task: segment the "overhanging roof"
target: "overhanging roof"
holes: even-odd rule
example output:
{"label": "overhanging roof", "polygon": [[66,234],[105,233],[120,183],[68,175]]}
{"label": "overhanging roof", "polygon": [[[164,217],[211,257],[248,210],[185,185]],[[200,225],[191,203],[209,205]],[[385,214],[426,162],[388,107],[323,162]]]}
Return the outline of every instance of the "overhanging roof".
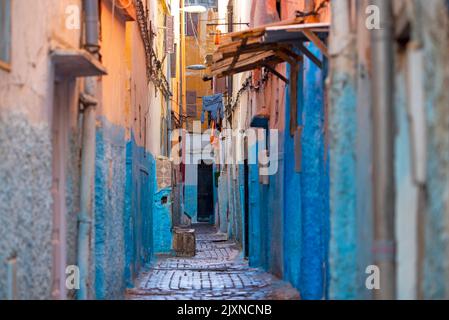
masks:
{"label": "overhanging roof", "polygon": [[304,18],[297,18],[250,29],[244,31],[231,33],[224,36],[219,47],[213,56],[213,61],[210,76],[222,77],[262,67],[266,67],[270,71],[285,81],[288,82],[284,77],[275,71],[275,65],[283,62],[287,62],[294,65],[303,58],[295,52],[295,48],[301,51],[318,66],[322,68],[322,61],[308,50],[302,43],[312,41],[321,51],[324,57],[329,57],[328,50],[325,44],[325,40],[328,36],[330,25],[329,23],[304,23]]}

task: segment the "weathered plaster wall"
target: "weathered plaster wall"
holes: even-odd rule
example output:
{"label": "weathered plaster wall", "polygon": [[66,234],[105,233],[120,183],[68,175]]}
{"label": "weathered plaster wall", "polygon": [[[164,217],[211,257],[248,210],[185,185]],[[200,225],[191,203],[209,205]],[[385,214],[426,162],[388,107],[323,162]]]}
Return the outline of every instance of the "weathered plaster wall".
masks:
{"label": "weathered plaster wall", "polygon": [[[172,200],[171,199],[172,188],[169,187],[157,190],[154,196],[153,209],[153,238],[154,254],[163,254],[170,253],[172,246],[172,232],[171,232],[173,225],[171,211]],[[166,202],[163,202],[164,197]]]}
{"label": "weathered plaster wall", "polygon": [[449,34],[449,22],[447,5],[442,0],[423,3],[419,6],[421,16],[425,23],[421,25],[425,67],[425,103],[427,118],[427,128],[428,142],[427,185],[428,195],[427,212],[425,224],[425,248],[423,290],[424,298],[431,299],[449,299],[449,287],[447,282],[440,279],[448,279],[449,273],[449,261],[448,257],[449,249],[449,166],[449,93],[447,89],[449,85]]}
{"label": "weathered plaster wall", "polygon": [[[54,80],[52,64],[49,58],[50,49],[55,46],[70,48],[78,48],[81,31],[65,29],[65,10],[68,5],[80,5],[80,0],[55,0],[37,1],[15,0],[12,4],[11,71],[0,70],[0,163],[0,228],[2,236],[0,240],[0,299],[6,298],[6,294],[10,289],[6,282],[7,278],[8,263],[16,259],[17,299],[51,299],[51,277],[53,256],[51,238],[53,212],[51,188],[52,176],[52,149],[51,124],[53,113],[53,94]],[[68,251],[68,263],[73,264],[72,254],[75,249],[73,240],[73,214],[76,209],[76,200],[67,196],[69,235],[67,239]],[[77,173],[72,163],[67,163],[66,175],[71,176]],[[77,122],[77,115],[71,107],[69,112],[74,128]],[[76,186],[73,190],[69,178],[67,187],[76,196]],[[72,146],[76,143],[71,141]]]}
{"label": "weathered plaster wall", "polygon": [[[161,107],[163,103],[161,93],[156,91],[152,82],[147,81],[145,62],[145,53],[137,22],[126,22],[126,58],[128,69],[126,87],[128,92],[124,102],[124,111],[126,123],[126,156],[124,210],[125,268],[124,274],[127,287],[134,287],[134,281],[143,267],[150,262],[154,254],[154,235],[153,222],[155,218],[154,213],[154,205],[156,189],[156,164],[155,157],[160,153],[160,129]],[[151,19],[154,19],[155,10],[150,11]]]}
{"label": "weathered plaster wall", "polygon": [[[249,261],[250,266],[255,267],[262,267],[262,249],[263,245],[262,240],[261,207],[262,206],[260,196],[259,169],[258,164],[250,164],[249,167],[249,232],[250,234]],[[256,153],[258,149],[257,142],[253,144],[248,144],[249,152]]]}
{"label": "weathered plaster wall", "polygon": [[[329,215],[329,192],[328,163],[328,152],[326,142],[326,108],[324,98],[324,81],[326,77],[326,64],[323,71],[308,59],[304,59],[302,97],[303,102],[302,111],[302,122],[303,126],[302,145],[301,202],[302,223],[301,282],[300,291],[303,299],[319,299],[326,298],[328,263]],[[323,59],[320,49],[309,43],[305,45],[316,56]]]}
{"label": "weathered plaster wall", "polygon": [[397,252],[397,295],[398,299],[417,299],[417,293],[417,232],[418,196],[418,191],[414,183],[413,162],[411,155],[412,143],[409,134],[411,131],[407,116],[407,96],[405,87],[406,79],[404,73],[399,72],[396,77],[396,90],[395,113],[397,133],[395,141],[395,154],[396,204],[396,224]]}
{"label": "weathered plaster wall", "polygon": [[330,164],[330,217],[331,221],[329,257],[330,270],[329,289],[329,298],[334,299],[357,299],[357,216],[356,207],[357,203],[356,162],[357,118],[357,106],[354,70],[355,65],[353,39],[349,33],[348,3],[344,1],[334,1],[332,8],[332,21],[334,21],[330,41],[330,52],[332,56],[330,63],[330,79],[328,92],[329,96]]}
{"label": "weathered plaster wall", "polygon": [[219,216],[219,220],[220,232],[223,233],[227,233],[228,231],[228,196],[227,179],[227,175],[225,172],[221,171],[220,177],[218,179],[218,192]]}
{"label": "weathered plaster wall", "polygon": [[330,288],[330,295],[332,299],[356,299],[356,273],[357,259],[356,252],[357,248],[356,221],[356,201],[355,162],[354,147],[356,131],[355,93],[347,74],[335,74],[334,83],[332,89],[334,95],[330,115],[331,140],[330,145],[330,171],[331,183],[330,192],[331,222],[330,265],[331,269]]}
{"label": "weathered plaster wall", "polygon": [[0,110],[13,108],[25,114],[31,123],[50,123],[52,114],[52,103],[53,73],[49,56],[50,48],[55,46],[74,48],[79,48],[80,30],[70,30],[65,27],[65,10],[68,5],[80,5],[81,0],[50,0],[40,1],[14,0],[12,4],[11,55],[11,72],[0,69]]}
{"label": "weathered plaster wall", "polygon": [[124,278],[125,259],[124,240],[124,223],[123,214],[124,210],[125,166],[125,129],[121,127],[112,125],[104,118],[99,118],[100,126],[97,127],[96,144],[95,193],[95,267],[96,271],[95,280],[96,299],[115,299],[123,297],[125,285]]}
{"label": "weathered plaster wall", "polygon": [[198,205],[198,165],[192,164],[186,164],[185,167],[185,173],[184,196],[184,213],[191,219],[192,223],[197,223]]}
{"label": "weathered plaster wall", "polygon": [[[299,289],[300,285],[302,244],[302,237],[298,235],[298,230],[302,230],[302,214],[301,210],[302,204],[302,198],[297,196],[301,193],[301,174],[295,172],[294,145],[294,138],[287,132],[284,139],[284,152],[285,156],[284,163],[284,220],[284,277],[287,281],[291,282],[294,287]],[[290,123],[290,113],[291,91],[289,85],[286,89],[285,114],[285,123]],[[302,119],[301,115],[302,111],[301,95],[298,95],[298,119]],[[302,91],[302,77],[299,77],[298,86],[298,92]],[[288,64],[287,71],[287,76],[291,79],[291,68]]]}
{"label": "weathered plaster wall", "polygon": [[0,148],[1,152],[0,171],[1,190],[0,195],[0,232],[2,236],[0,240],[0,299],[6,299],[8,290],[7,279],[8,262],[16,258],[17,299],[49,299],[51,294],[51,283],[52,247],[51,243],[52,197],[50,192],[51,184],[51,146],[50,131],[47,124],[32,124],[24,115],[17,112],[1,111],[0,116]]}
{"label": "weathered plaster wall", "polygon": [[[372,291],[368,290],[365,285],[366,279],[366,270],[367,266],[372,265],[372,256],[373,232],[372,183],[366,183],[371,180],[373,145],[368,142],[372,141],[372,129],[371,80],[369,76],[371,62],[370,59],[370,32],[365,25],[365,19],[358,19],[357,36],[357,65],[356,69],[357,111],[356,165],[357,205],[356,203],[357,245],[358,244],[356,281],[357,289],[357,298],[362,299],[371,299],[372,295]],[[368,4],[368,0],[364,0],[360,5],[359,10],[363,11]]]}
{"label": "weathered plaster wall", "polygon": [[125,56],[126,50],[126,22],[116,9],[113,15],[111,6],[105,2],[101,4],[101,36],[103,40],[101,49],[102,61],[108,71],[108,75],[102,78],[99,94],[101,101],[97,109],[96,148],[95,179],[95,235],[94,239],[95,257],[95,298],[100,299],[117,299],[123,297],[125,285],[124,271],[125,265],[124,222],[123,215],[124,209],[126,142],[125,118],[126,81],[128,73]]}
{"label": "weathered plaster wall", "polygon": [[156,172],[154,156],[143,148],[137,144],[133,134],[130,141],[127,142],[126,151],[126,179],[124,221],[125,253],[125,278],[127,287],[133,287],[135,278],[137,277],[142,267],[149,263],[153,255],[153,205],[155,189]]}

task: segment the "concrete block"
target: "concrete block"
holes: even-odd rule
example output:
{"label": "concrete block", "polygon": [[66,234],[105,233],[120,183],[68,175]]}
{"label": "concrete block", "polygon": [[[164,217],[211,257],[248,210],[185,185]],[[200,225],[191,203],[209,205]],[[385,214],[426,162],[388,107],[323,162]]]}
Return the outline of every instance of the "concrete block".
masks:
{"label": "concrete block", "polygon": [[196,254],[196,244],[195,229],[188,229],[176,227],[175,226],[173,236],[173,248],[175,252],[178,257],[194,257]]}

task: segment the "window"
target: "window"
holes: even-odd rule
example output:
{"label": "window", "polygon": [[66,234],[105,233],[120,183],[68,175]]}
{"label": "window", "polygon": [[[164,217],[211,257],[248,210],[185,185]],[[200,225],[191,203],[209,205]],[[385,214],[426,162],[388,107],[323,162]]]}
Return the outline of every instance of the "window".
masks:
{"label": "window", "polygon": [[280,20],[283,20],[282,11],[282,5],[281,0],[277,0],[276,3],[276,9]]}
{"label": "window", "polygon": [[11,0],[0,0],[0,68],[4,69],[9,70],[11,61]]}
{"label": "window", "polygon": [[188,13],[186,16],[186,36],[192,36],[197,37],[198,33],[199,14],[197,13]]}

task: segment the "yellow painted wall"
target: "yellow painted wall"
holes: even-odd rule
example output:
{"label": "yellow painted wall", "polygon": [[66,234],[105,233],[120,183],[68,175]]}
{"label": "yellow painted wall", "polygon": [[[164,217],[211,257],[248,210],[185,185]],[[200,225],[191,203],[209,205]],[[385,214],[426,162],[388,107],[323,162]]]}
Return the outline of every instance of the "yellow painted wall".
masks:
{"label": "yellow painted wall", "polygon": [[113,12],[112,7],[108,1],[101,1],[101,56],[102,62],[109,74],[101,79],[102,86],[100,88],[101,102],[97,114],[105,117],[110,123],[124,127],[126,123],[125,119],[125,104],[127,81],[127,68],[125,51],[126,43],[126,21],[117,9]]}
{"label": "yellow painted wall", "polygon": [[[201,14],[199,18],[198,33],[196,36],[186,36],[186,66],[200,64],[205,64],[206,54],[213,54],[215,49],[214,38],[211,34],[215,32],[216,27],[206,25],[209,23],[217,22],[212,19],[216,18],[217,14],[210,10],[208,12]],[[197,116],[193,119],[189,118],[188,123],[189,124],[187,128],[189,131],[193,128],[191,124],[193,120],[200,120],[201,117],[202,103],[201,97],[213,94],[213,89],[210,82],[204,82],[202,79],[206,72],[204,71],[198,71],[186,70],[187,80],[187,91],[196,91],[197,99]],[[206,122],[203,126],[203,130],[208,128]]]}

